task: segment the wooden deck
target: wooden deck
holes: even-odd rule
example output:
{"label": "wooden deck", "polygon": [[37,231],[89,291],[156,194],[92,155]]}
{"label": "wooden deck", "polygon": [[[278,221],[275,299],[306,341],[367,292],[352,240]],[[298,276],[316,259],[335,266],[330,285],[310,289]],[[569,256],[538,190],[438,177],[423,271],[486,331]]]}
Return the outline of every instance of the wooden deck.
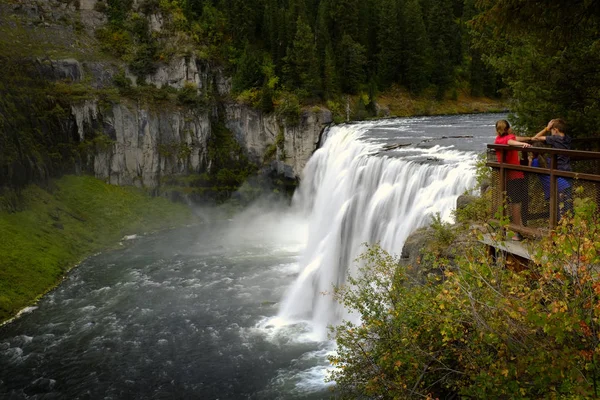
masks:
{"label": "wooden deck", "polygon": [[499,240],[495,238],[490,234],[484,234],[483,239],[479,241],[488,246],[493,247],[497,251],[501,251],[515,255],[529,261],[532,261],[532,257],[530,251],[530,246],[528,243],[521,241],[512,241],[511,239],[503,240]]}

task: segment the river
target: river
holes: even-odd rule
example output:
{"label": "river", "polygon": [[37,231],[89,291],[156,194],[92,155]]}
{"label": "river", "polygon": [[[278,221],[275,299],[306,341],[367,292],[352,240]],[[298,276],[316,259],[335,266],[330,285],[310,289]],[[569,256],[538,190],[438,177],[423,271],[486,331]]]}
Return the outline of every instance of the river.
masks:
{"label": "river", "polygon": [[196,209],[204,219],[203,225],[134,238],[122,248],[91,257],[73,270],[61,285],[11,323],[0,327],[0,398],[15,399],[328,399],[335,385],[324,381],[329,367],[326,356],[336,349],[327,335],[327,326],[352,317],[326,293],[356,270],[353,262],[365,242],[377,242],[396,255],[410,232],[429,223],[434,213],[449,221],[457,196],[474,185],[474,160],[494,138],[494,121],[504,115],[483,114],[477,115],[407,118],[338,125],[328,130],[324,145],[310,159],[291,206],[260,201],[232,218],[215,218],[215,210]]}

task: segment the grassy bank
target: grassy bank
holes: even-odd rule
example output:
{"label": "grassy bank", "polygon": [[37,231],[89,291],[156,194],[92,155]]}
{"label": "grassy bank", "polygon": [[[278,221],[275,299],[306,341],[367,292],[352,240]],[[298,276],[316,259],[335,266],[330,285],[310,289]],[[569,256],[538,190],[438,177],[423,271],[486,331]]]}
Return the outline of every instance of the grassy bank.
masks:
{"label": "grassy bank", "polygon": [[506,100],[472,96],[464,91],[458,91],[452,96],[448,96],[441,100],[435,99],[434,93],[425,93],[420,96],[413,95],[401,88],[395,87],[379,95],[377,101],[384,109],[388,110],[390,116],[407,117],[417,115],[447,115],[489,112],[500,112],[505,111],[508,107],[508,103]]}
{"label": "grassy bank", "polygon": [[18,212],[9,212],[7,205],[15,201],[7,196],[0,198],[0,230],[0,322],[12,317],[22,308],[33,303],[38,297],[54,287],[69,269],[91,254],[116,244],[124,235],[167,228],[188,223],[193,216],[186,206],[172,203],[162,198],[152,198],[140,189],[113,186],[91,177],[67,176],[52,182],[49,188],[43,189],[32,184],[22,191]]}
{"label": "grassy bank", "polygon": [[377,94],[375,98],[376,104],[375,108],[369,105],[370,100],[368,95],[364,93],[352,96],[341,97],[336,100],[330,100],[319,106],[331,110],[335,123],[345,122],[347,117],[351,120],[364,120],[381,118],[408,117],[442,115],[453,115],[479,113],[507,112],[511,99],[471,96],[468,90],[457,90],[447,94],[443,99],[437,99],[435,95],[430,89],[418,95],[412,94],[404,88],[395,86],[387,90]]}

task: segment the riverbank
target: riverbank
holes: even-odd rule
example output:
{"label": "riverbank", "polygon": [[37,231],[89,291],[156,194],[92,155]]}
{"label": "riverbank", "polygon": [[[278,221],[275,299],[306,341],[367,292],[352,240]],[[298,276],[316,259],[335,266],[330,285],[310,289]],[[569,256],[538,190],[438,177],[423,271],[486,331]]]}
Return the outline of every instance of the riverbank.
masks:
{"label": "riverbank", "polygon": [[380,94],[377,100],[383,113],[387,113],[391,116],[398,117],[410,117],[420,115],[448,115],[478,113],[487,113],[506,112],[508,109],[508,102],[503,99],[494,99],[487,97],[480,97],[472,96],[465,92],[458,91],[443,99],[439,100],[431,93],[425,93],[419,96],[413,95],[405,89],[399,87],[395,87]]}
{"label": "riverbank", "polygon": [[510,100],[506,99],[471,95],[468,90],[455,90],[440,99],[436,98],[435,93],[426,90],[418,96],[399,86],[395,86],[376,95],[374,107],[370,108],[366,105],[369,101],[368,95],[362,94],[346,97],[345,100],[329,101],[321,106],[331,110],[335,123],[344,123],[348,118],[352,121],[389,118],[469,114],[490,113],[508,113]]}
{"label": "riverbank", "polygon": [[141,189],[109,185],[90,176],[66,176],[52,181],[45,188],[35,185],[28,186],[21,193],[18,199],[6,193],[0,197],[0,284],[0,323],[16,315],[21,309],[32,304],[41,296],[56,286],[68,271],[84,259],[96,252],[113,246],[126,235],[165,229],[190,223],[194,220],[191,210],[185,205],[173,203],[163,198],[153,198]]}

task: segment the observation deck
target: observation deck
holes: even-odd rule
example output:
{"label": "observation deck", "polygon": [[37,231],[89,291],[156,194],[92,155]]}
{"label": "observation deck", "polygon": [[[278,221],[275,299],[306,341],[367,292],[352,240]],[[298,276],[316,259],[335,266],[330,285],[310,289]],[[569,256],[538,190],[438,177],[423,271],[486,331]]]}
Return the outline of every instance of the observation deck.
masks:
{"label": "observation deck", "polygon": [[[525,265],[531,261],[531,253],[527,242],[516,242],[506,237],[507,230],[518,232],[528,238],[539,238],[549,234],[557,225],[561,217],[572,210],[575,198],[588,198],[600,205],[600,152],[597,151],[600,145],[600,139],[573,139],[572,146],[574,150],[551,149],[542,145],[525,148],[506,145],[491,144],[487,146],[487,160],[486,165],[492,169],[492,176],[489,188],[492,192],[491,211],[496,218],[489,222],[496,222],[499,227],[502,219],[511,221],[494,233],[485,235],[482,242],[487,245],[491,255],[495,257],[501,252],[507,256],[513,257],[521,264]],[[516,176],[524,176],[525,185],[522,191],[512,193],[512,198],[507,197],[508,182],[510,177],[515,177],[515,171],[520,171]],[[507,150],[516,150],[520,152],[521,165],[505,163]],[[510,217],[511,204],[520,204],[521,225],[515,224]],[[544,166],[530,166],[529,155],[535,156]],[[563,161],[568,160],[571,170],[558,169],[559,159]]]}

